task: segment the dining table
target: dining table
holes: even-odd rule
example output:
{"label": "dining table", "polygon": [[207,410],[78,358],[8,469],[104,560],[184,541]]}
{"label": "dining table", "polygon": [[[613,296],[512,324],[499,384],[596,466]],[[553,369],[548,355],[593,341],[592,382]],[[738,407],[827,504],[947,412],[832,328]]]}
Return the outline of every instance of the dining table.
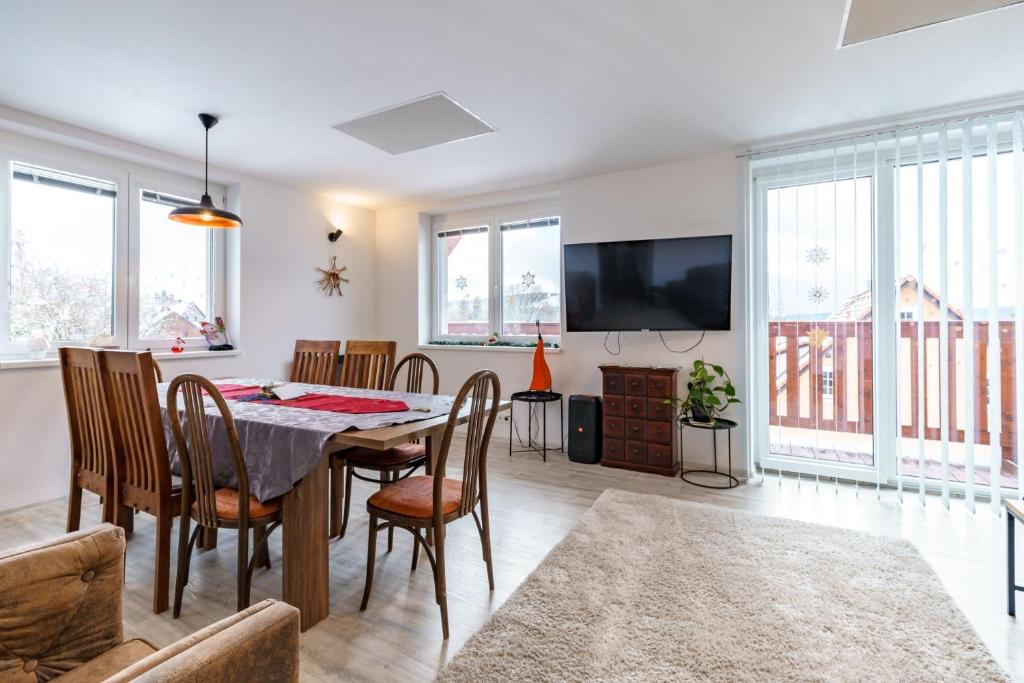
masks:
{"label": "dining table", "polygon": [[[381,450],[422,438],[431,456],[436,456],[454,401],[452,396],[288,383],[303,394],[348,397],[364,402],[360,412],[341,412],[284,405],[259,397],[260,387],[285,383],[265,378],[244,377],[215,379],[232,413],[249,476],[251,494],[262,502],[280,498],[282,505],[282,599],[300,610],[301,631],[306,631],[329,615],[329,467],[331,454],[356,445]],[[211,399],[207,398],[207,426],[214,458],[214,475],[217,486],[237,487],[224,423]],[[158,386],[172,471],[178,472],[177,450],[166,413],[167,382]],[[363,412],[377,401],[405,403],[406,411],[390,405],[387,412]],[[458,425],[469,420],[470,405],[467,401],[458,414]],[[507,410],[510,403],[499,401],[499,410]]]}

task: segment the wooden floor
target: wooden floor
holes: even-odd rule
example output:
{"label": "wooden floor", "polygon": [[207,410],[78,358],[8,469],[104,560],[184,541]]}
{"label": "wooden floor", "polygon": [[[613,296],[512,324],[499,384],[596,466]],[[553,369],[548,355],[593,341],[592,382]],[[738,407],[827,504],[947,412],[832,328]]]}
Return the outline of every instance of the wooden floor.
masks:
{"label": "wooden floor", "polygon": [[[490,595],[475,528],[470,517],[450,526],[447,556],[451,639],[444,644],[427,562],[410,574],[411,537],[400,531],[392,554],[379,542],[375,584],[367,612],[358,612],[365,573],[367,529],[364,505],[355,503],[347,537],[331,543],[331,616],[302,636],[303,680],[430,681],[438,670],[507,598],[607,487],[655,494],[907,538],[925,555],[997,659],[1017,678],[1024,680],[1024,630],[1005,614],[1004,573],[1004,520],[996,518],[985,504],[973,516],[956,500],[949,512],[932,496],[923,508],[912,495],[900,506],[893,491],[882,491],[879,501],[874,490],[821,483],[770,476],[730,491],[711,492],[668,478],[567,462],[563,455],[551,454],[547,463],[532,455],[507,456],[507,444],[494,443],[489,460],[496,590]],[[169,611],[157,616],[150,612],[154,518],[140,514],[128,550],[127,588],[124,613],[127,636],[140,635],[162,646],[232,613],[234,602],[233,576],[235,543],[233,533],[222,531],[218,549],[196,555],[180,620],[173,620]],[[60,500],[0,515],[0,550],[62,534],[66,504]],[[272,549],[273,568],[256,573],[252,600],[280,596],[280,535],[274,534]],[[83,525],[98,520],[100,511],[95,497],[83,509]],[[889,604],[892,622],[908,618],[912,605]],[[355,502],[365,500],[373,487],[357,482]]]}

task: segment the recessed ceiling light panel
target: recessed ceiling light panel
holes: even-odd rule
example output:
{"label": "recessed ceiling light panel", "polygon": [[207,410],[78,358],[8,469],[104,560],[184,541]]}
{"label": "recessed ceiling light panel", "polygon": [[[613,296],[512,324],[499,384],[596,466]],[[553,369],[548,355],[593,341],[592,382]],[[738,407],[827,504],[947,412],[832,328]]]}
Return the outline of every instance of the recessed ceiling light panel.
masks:
{"label": "recessed ceiling light panel", "polygon": [[840,41],[840,47],[862,42],[930,25],[1018,4],[1023,0],[848,0]]}
{"label": "recessed ceiling light panel", "polygon": [[335,129],[392,154],[398,154],[493,133],[495,129],[460,105],[442,91],[409,102],[384,109],[334,126]]}

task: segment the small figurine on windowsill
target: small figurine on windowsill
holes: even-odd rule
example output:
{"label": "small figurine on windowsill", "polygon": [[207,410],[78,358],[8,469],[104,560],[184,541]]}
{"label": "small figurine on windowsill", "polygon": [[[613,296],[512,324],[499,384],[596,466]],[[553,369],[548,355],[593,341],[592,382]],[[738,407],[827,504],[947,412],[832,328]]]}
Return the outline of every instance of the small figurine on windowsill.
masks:
{"label": "small figurine on windowsill", "polygon": [[171,350],[174,353],[182,353],[185,349],[186,342],[180,337],[177,337],[172,345]]}
{"label": "small figurine on windowsill", "polygon": [[225,325],[222,317],[217,316],[214,324],[204,321],[200,323],[200,329],[208,344],[211,351],[221,351],[232,350],[233,348],[229,341]]}

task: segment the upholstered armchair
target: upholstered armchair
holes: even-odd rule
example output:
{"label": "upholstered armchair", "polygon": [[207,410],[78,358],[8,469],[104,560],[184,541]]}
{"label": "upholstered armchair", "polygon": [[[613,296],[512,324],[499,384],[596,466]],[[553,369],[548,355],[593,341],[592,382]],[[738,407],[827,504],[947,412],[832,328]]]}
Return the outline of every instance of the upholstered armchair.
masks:
{"label": "upholstered armchair", "polygon": [[0,553],[0,683],[37,683],[56,679],[64,683],[142,681],[168,683],[197,683],[251,680],[291,682],[298,680],[299,612],[288,604],[266,600],[160,650],[142,639],[123,640],[122,609],[125,539],[123,529],[107,524],[66,535],[55,540]]}

